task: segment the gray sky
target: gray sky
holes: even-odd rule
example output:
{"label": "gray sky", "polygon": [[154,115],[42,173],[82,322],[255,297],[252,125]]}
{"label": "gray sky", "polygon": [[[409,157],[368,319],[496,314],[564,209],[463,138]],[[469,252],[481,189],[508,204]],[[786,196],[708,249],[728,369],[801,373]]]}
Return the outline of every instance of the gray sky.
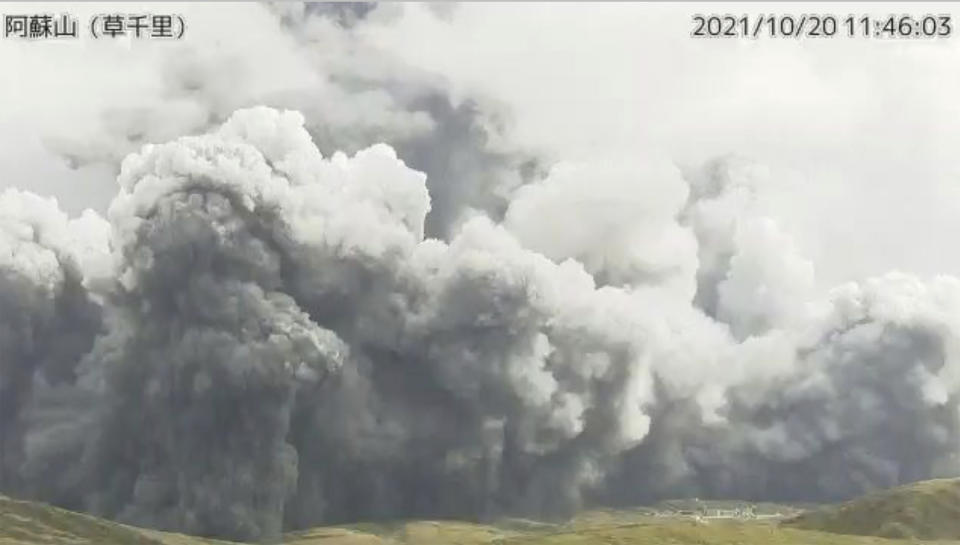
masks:
{"label": "gray sky", "polygon": [[[827,40],[697,40],[690,37],[692,14],[715,11],[716,4],[463,4],[438,17],[436,11],[415,5],[381,7],[376,23],[360,29],[366,44],[447,81],[457,96],[480,95],[501,102],[510,113],[510,143],[535,148],[555,160],[587,160],[598,157],[659,156],[686,166],[729,152],[755,160],[769,171],[759,202],[816,265],[819,286],[898,269],[921,274],[960,273],[960,258],[943,248],[949,233],[960,229],[960,155],[955,153],[960,123],[960,40],[913,41],[836,38]],[[212,63],[242,72],[242,92],[225,85],[220,94],[241,93],[246,97],[319,85],[309,57],[286,35],[266,8],[253,4],[204,6],[164,4],[166,10],[185,14],[189,29],[185,43],[79,41],[67,43],[0,41],[4,83],[0,89],[0,183],[55,196],[73,214],[88,206],[103,210],[116,189],[108,168],[93,166],[70,172],[46,151],[43,142],[66,138],[75,142],[95,141],[108,109],[170,107],[162,67],[174,57],[201,53]],[[779,13],[883,14],[900,6],[856,4],[775,4]],[[4,4],[3,12],[70,11],[81,18],[119,6]],[[956,10],[954,5],[909,4],[912,15]],[[159,132],[173,138],[184,124],[164,117]],[[723,5],[727,13],[756,12],[758,4]],[[189,103],[173,108],[185,119],[194,114]],[[151,6],[129,6],[132,11],[149,11]]]}

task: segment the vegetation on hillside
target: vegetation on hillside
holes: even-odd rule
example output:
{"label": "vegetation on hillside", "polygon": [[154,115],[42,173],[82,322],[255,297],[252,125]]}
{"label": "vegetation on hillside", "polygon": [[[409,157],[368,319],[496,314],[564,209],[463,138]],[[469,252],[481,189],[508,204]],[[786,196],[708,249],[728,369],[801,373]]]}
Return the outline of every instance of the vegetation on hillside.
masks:
{"label": "vegetation on hillside", "polygon": [[88,515],[68,511],[40,503],[16,500],[0,496],[0,545],[216,545],[224,542],[136,528],[101,519]]}
{"label": "vegetation on hillside", "polygon": [[921,539],[949,539],[960,540],[960,479],[942,479],[920,482],[887,490],[879,491],[836,506],[826,506],[806,512],[784,522],[784,526],[795,528],[858,535]]}
{"label": "vegetation on hillside", "polygon": [[[697,516],[651,516],[655,508],[593,510],[582,513],[565,524],[552,524],[522,519],[507,519],[488,525],[457,521],[398,521],[315,528],[287,534],[284,545],[627,545],[896,545],[908,540],[937,540],[928,543],[960,545],[960,479],[928,481],[873,494],[843,504],[818,508],[779,523],[769,520],[708,519]],[[228,545],[224,542],[136,528],[36,503],[14,500],[0,496],[0,545]]]}

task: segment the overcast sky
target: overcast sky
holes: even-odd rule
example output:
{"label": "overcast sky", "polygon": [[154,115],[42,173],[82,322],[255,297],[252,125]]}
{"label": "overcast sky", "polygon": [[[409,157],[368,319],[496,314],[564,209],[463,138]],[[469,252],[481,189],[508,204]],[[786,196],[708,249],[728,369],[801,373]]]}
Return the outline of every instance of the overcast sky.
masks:
{"label": "overcast sky", "polygon": [[[960,38],[920,41],[835,38],[820,40],[692,40],[691,15],[718,10],[717,4],[534,4],[476,3],[438,10],[411,4],[383,6],[359,31],[366,43],[446,81],[456,96],[484,96],[501,103],[509,113],[512,143],[535,149],[555,160],[615,156],[661,156],[685,166],[730,153],[747,157],[768,169],[760,202],[816,264],[820,286],[897,269],[923,274],[960,274],[960,254],[950,251],[951,234],[960,231],[960,100]],[[183,13],[190,28],[183,43],[80,40],[51,44],[0,39],[0,186],[15,186],[54,196],[73,214],[87,206],[103,211],[116,189],[109,165],[92,164],[73,171],[49,149],[58,139],[83,140],[103,126],[107,109],[123,106],[148,110],[165,99],[164,64],[199,51],[225,64],[240,58],[246,96],[314,85],[317,78],[302,47],[294,45],[269,10],[257,4],[163,5],[165,11]],[[92,13],[117,11],[122,6],[3,4],[2,13],[71,12],[84,21]],[[765,7],[779,13],[863,14],[867,4],[777,4]],[[910,14],[956,12],[955,5],[908,5]],[[728,5],[723,12],[755,12],[758,4]],[[877,15],[907,7],[882,4],[869,10]],[[120,11],[149,12],[157,7],[130,5]]]}

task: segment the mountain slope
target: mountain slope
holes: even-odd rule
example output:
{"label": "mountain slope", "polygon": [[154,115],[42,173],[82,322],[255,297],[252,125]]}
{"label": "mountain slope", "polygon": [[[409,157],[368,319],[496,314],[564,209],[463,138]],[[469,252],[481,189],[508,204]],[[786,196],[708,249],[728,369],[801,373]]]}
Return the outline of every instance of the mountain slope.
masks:
{"label": "mountain slope", "polygon": [[[514,519],[491,525],[474,524],[462,521],[401,521],[378,523],[364,523],[342,527],[322,527],[286,534],[284,544],[289,545],[578,545],[606,544],[657,545],[895,545],[903,542],[872,536],[844,535],[800,528],[805,524],[816,523],[833,528],[825,522],[835,521],[824,515],[798,517],[785,526],[769,522],[745,520],[700,520],[689,517],[656,517],[645,515],[646,510],[586,511],[565,524],[550,524]],[[231,545],[226,542],[136,528],[37,503],[13,500],[0,496],[0,545]],[[910,504],[919,513],[941,522],[950,512],[941,505],[954,489],[943,482],[917,484],[920,492],[896,490],[889,492],[892,496]],[[842,519],[853,530],[849,520],[859,520],[847,510]],[[958,540],[935,542],[942,545],[960,545]],[[935,526],[944,532],[950,524],[945,522]]]}
{"label": "mountain slope", "polygon": [[800,529],[818,530],[843,534],[923,539],[960,539],[960,479],[942,479],[920,482],[888,490],[881,491],[835,506],[828,506],[805,513],[784,522],[784,526]]}
{"label": "mountain slope", "polygon": [[10,499],[0,495],[0,545],[164,545],[210,545],[227,543],[181,535],[140,529],[61,509],[44,504]]}

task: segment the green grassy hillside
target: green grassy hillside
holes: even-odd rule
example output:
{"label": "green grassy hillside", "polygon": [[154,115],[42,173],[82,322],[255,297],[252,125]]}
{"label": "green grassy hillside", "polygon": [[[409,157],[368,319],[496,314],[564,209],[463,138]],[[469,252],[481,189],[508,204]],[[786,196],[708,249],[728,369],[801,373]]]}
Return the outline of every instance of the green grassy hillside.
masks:
{"label": "green grassy hillside", "polygon": [[[900,545],[906,541],[884,538],[879,535],[916,539],[955,536],[956,540],[928,541],[942,545],[960,545],[960,493],[960,480],[926,482],[868,496],[856,501],[807,513],[780,524],[773,520],[742,520],[673,516],[651,516],[651,508],[586,511],[564,524],[551,524],[521,519],[508,519],[489,525],[457,521],[402,521],[316,528],[287,534],[285,545],[591,545]],[[0,496],[0,545],[229,545],[225,542],[135,528],[36,503],[13,500]]]}
{"label": "green grassy hillside", "polygon": [[210,545],[226,543],[217,541],[135,528],[39,503],[15,500],[0,495],[0,545],[178,545]]}
{"label": "green grassy hillside", "polygon": [[[370,533],[353,530],[322,528],[288,536],[287,545],[861,545],[902,545],[906,541],[867,536],[856,536],[780,527],[775,523],[752,521],[697,522],[680,518],[659,518],[649,517],[629,523],[600,516],[590,516],[580,523],[551,527],[539,527],[522,531],[494,526],[475,525],[458,522],[413,522],[384,530],[370,529]],[[924,543],[942,545],[960,545],[960,541],[925,541]]]}
{"label": "green grassy hillside", "polygon": [[804,513],[790,520],[784,522],[784,526],[799,529],[809,529],[846,534],[925,539],[951,539],[960,540],[960,479],[942,479],[921,482],[878,492],[835,506],[827,506]]}

